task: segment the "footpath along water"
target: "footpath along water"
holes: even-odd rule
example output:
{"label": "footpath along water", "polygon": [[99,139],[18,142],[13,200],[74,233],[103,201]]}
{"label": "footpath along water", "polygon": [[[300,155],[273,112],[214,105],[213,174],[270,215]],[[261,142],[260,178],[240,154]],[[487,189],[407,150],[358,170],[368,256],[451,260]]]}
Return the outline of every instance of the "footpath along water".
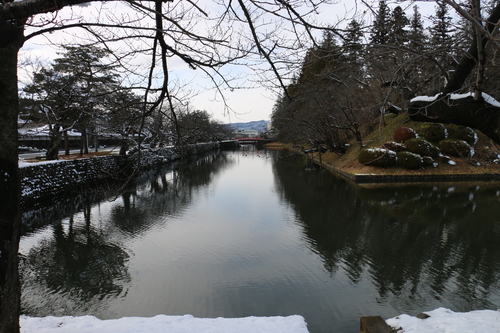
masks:
{"label": "footpath along water", "polygon": [[93,315],[103,320],[128,316],[191,315],[201,318],[300,315],[305,318],[310,332],[357,332],[360,316],[377,315],[388,318],[404,313],[413,315],[441,307],[459,311],[500,308],[500,193],[497,186],[473,184],[433,185],[412,184],[407,186],[373,187],[352,186],[328,173],[276,152],[258,151],[251,146],[241,151],[221,152],[176,168],[162,168],[145,174],[118,196],[100,189],[66,198],[36,210],[25,209],[24,217],[26,226],[21,242],[22,312],[30,316]]}

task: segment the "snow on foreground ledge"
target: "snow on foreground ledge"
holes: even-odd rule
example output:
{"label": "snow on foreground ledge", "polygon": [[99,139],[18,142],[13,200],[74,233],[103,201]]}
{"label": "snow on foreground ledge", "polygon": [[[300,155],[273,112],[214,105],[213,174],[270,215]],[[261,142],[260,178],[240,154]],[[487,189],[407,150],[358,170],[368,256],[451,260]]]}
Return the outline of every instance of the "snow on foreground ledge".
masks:
{"label": "snow on foreground ledge", "polygon": [[144,333],[162,332],[175,333],[309,333],[305,319],[299,315],[293,315],[285,317],[256,317],[234,318],[196,318],[191,315],[176,316],[158,315],[150,318],[140,317],[127,317],[118,319],[104,320],[91,316],[74,317],[70,316],[60,317],[47,317],[37,318],[24,316],[20,316],[21,333],[135,333],[139,332]]}
{"label": "snow on foreground ledge", "polygon": [[445,308],[439,308],[425,313],[431,317],[422,319],[404,314],[390,319],[386,320],[387,324],[395,328],[397,333],[488,333],[500,333],[500,311],[486,310],[480,310],[463,313],[455,312]]}

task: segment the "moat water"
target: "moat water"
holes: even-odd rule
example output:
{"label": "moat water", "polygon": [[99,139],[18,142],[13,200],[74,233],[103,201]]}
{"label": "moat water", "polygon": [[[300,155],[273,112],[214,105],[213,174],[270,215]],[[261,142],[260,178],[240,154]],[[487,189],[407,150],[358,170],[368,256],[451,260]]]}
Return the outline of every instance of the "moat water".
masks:
{"label": "moat water", "polygon": [[304,317],[311,333],[325,332],[350,333],[358,331],[360,316],[377,315],[387,318],[404,313],[413,315],[440,307],[461,311],[500,308],[500,183],[478,184],[464,183],[356,186],[282,152],[258,150],[249,145],[238,151],[225,151],[208,155],[196,161],[157,169],[142,175],[121,191],[104,186],[55,200],[38,209],[25,209],[23,236],[21,242],[22,312],[31,316],[93,315],[103,319],[131,316],[177,315],[190,314],[199,317],[283,316],[298,314]]}

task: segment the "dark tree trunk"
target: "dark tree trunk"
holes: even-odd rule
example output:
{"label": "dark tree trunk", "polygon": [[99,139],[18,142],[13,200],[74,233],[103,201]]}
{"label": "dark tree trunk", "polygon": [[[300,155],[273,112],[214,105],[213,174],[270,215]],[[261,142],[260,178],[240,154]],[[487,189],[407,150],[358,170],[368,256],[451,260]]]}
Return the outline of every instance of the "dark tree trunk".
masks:
{"label": "dark tree trunk", "polygon": [[70,153],[70,149],[69,140],[68,131],[66,130],[65,129],[63,133],[64,137],[65,154],[65,155],[69,155]]}
{"label": "dark tree trunk", "polygon": [[[478,41],[478,33],[473,33],[474,37],[469,48],[467,53],[463,57],[453,73],[441,96],[437,101],[427,102],[420,101],[411,103],[408,112],[411,119],[417,121],[426,121],[433,122],[450,123],[472,127],[481,131],[495,142],[500,144],[500,108],[482,101],[482,97],[475,100],[473,97],[456,100],[450,100],[450,93],[458,92],[479,61],[480,51],[484,49],[488,41],[488,36],[483,34],[479,44]],[[486,22],[485,29],[491,34],[495,28],[500,19],[500,4],[496,4]],[[476,97],[481,95],[476,92]]]}
{"label": "dark tree trunk", "polygon": [[408,110],[408,114],[412,120],[419,121],[447,123],[451,123],[471,127],[479,130],[494,141],[500,144],[500,108],[491,105],[483,101],[477,101],[472,97],[465,98],[458,100],[450,100],[447,95],[433,102],[416,102],[412,103]]}
{"label": "dark tree trunk", "polygon": [[80,156],[83,156],[83,154],[88,154],[87,134],[87,132],[85,128],[84,127],[81,131],[81,143],[80,152]]}
{"label": "dark tree trunk", "polygon": [[21,221],[20,208],[21,189],[20,184],[20,175],[18,167],[18,142],[17,121],[19,106],[17,84],[17,56],[24,39],[23,34],[22,24],[12,20],[0,21],[0,82],[0,140],[0,269],[0,333],[19,333],[20,299],[20,286],[18,266],[18,250],[20,234],[20,225]]}
{"label": "dark tree trunk", "polygon": [[[474,32],[473,36],[474,36],[470,46],[466,54],[462,58],[452,75],[448,83],[442,92],[446,94],[459,91],[470,74],[478,62],[478,49],[477,36]],[[491,34],[500,19],[500,4],[497,4],[486,21],[487,22],[485,28]],[[484,49],[489,39],[487,36],[482,36],[482,49]]]}
{"label": "dark tree trunk", "polygon": [[60,144],[62,139],[59,125],[55,125],[51,128],[50,135],[50,139],[47,150],[46,155],[46,159],[49,160],[56,160],[58,159],[59,149]]}

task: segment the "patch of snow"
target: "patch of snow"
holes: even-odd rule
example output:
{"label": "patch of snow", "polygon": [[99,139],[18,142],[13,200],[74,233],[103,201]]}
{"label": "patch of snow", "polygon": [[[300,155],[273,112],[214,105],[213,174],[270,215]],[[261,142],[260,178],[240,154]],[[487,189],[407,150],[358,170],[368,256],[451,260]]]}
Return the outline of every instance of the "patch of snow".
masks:
{"label": "patch of snow", "polygon": [[500,103],[491,96],[485,93],[482,93],[482,97],[484,98],[485,102],[486,102],[496,107],[500,107]]}
{"label": "patch of snow", "polygon": [[417,102],[421,102],[419,101],[426,102],[432,102],[436,100],[440,95],[441,94],[437,94],[434,96],[419,96],[415,97],[409,101],[411,102],[409,103]]}
{"label": "patch of snow", "polygon": [[[432,102],[436,100],[440,95],[441,94],[438,94],[434,96],[417,96],[410,100],[410,103],[422,101],[423,102]],[[491,105],[496,107],[500,107],[500,102],[496,100],[491,96],[483,92],[482,96],[485,102]],[[473,91],[468,93],[460,94],[450,94],[450,98],[451,100],[455,100],[462,99],[475,96],[474,95]]]}
{"label": "patch of snow", "polygon": [[411,316],[405,314],[386,320],[387,324],[396,329],[398,333],[446,333],[450,332],[457,333],[470,333],[477,332],[500,333],[500,311],[488,310],[480,310],[463,313],[459,312],[454,312],[445,308],[439,308],[425,313],[431,317],[422,319]]}
{"label": "patch of snow", "polygon": [[18,163],[18,167],[20,168],[32,166],[36,164],[36,165],[47,164],[58,163],[65,162],[65,160],[39,160],[35,162],[24,162],[21,160],[19,160]]}
{"label": "patch of snow", "polygon": [[24,316],[20,316],[21,333],[128,333],[134,333],[141,332],[145,333],[156,332],[181,333],[210,333],[214,332],[221,333],[308,333],[307,325],[303,317],[299,315],[293,315],[285,317],[256,317],[234,318],[196,318],[191,315],[175,316],[158,315],[150,318],[138,317],[129,317],[107,320],[101,320],[93,316],[74,317],[70,316],[62,317],[49,317],[37,318]]}

